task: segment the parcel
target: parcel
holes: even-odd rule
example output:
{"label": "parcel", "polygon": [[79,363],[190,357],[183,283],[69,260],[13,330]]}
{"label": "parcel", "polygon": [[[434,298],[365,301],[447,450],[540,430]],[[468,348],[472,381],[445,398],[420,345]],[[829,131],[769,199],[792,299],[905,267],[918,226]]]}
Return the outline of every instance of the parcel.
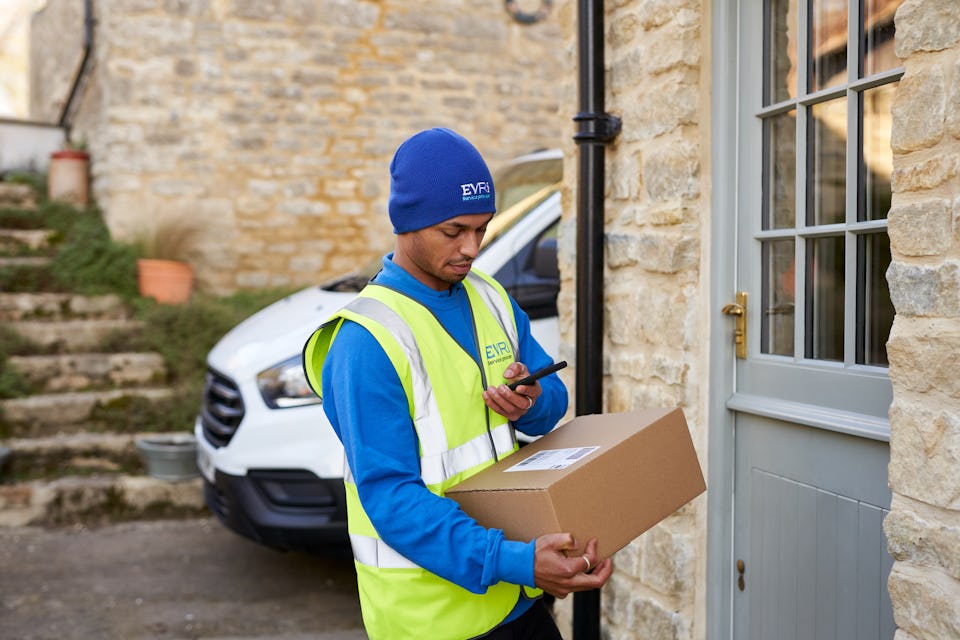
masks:
{"label": "parcel", "polygon": [[596,536],[600,558],[608,557],[707,489],[684,416],[680,408],[659,408],[630,412],[579,416],[472,477],[448,489],[445,495],[459,503],[464,511],[485,527],[502,529],[508,539],[527,541],[546,533],[571,532],[581,546]]}

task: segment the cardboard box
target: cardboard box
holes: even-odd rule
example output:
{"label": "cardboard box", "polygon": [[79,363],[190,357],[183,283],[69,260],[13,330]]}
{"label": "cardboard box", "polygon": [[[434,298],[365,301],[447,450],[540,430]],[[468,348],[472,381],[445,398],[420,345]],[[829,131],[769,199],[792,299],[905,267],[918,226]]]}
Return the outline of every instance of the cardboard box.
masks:
{"label": "cardboard box", "polygon": [[508,539],[529,540],[546,533],[571,532],[582,546],[596,536],[600,558],[608,557],[707,489],[684,416],[680,409],[652,409],[633,412],[579,416],[485,470],[449,489],[446,493],[483,526],[502,529]]}

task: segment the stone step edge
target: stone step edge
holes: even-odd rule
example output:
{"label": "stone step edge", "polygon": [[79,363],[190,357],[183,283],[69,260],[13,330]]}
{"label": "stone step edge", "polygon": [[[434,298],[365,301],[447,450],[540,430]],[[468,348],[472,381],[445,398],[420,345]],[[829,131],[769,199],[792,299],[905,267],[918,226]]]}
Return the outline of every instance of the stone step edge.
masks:
{"label": "stone step edge", "polygon": [[160,400],[172,396],[175,390],[166,387],[154,388],[134,387],[104,391],[83,391],[62,393],[33,395],[22,398],[16,398],[0,401],[0,406],[4,410],[4,421],[12,424],[36,422],[43,424],[74,424],[88,419],[91,412],[98,403],[107,403],[127,397],[141,397],[150,400]]}
{"label": "stone step edge", "polygon": [[144,476],[105,476],[65,477],[50,481],[41,480],[18,484],[0,485],[0,527],[47,526],[61,526],[79,524],[102,524],[122,520],[188,517],[208,513],[203,500],[203,481],[200,477],[175,482]]}
{"label": "stone step edge", "polygon": [[44,256],[0,256],[0,267],[40,268],[46,267],[52,262],[52,258]]}
{"label": "stone step edge", "polygon": [[108,388],[127,387],[162,382],[168,372],[162,355],[156,352],[124,352],[110,353],[92,352],[44,355],[10,356],[6,363],[42,394],[76,391],[104,390]]}
{"label": "stone step edge", "polygon": [[46,321],[30,320],[3,322],[6,326],[42,348],[58,348],[61,352],[77,353],[99,348],[103,341],[114,332],[129,333],[143,328],[144,322],[135,320],[80,320]]}
{"label": "stone step edge", "polygon": [[34,189],[31,185],[12,182],[0,182],[0,207],[16,207],[32,209],[36,208],[37,195]]}
{"label": "stone step edge", "polygon": [[69,293],[41,292],[0,292],[0,318],[8,321],[31,320],[51,321],[56,320],[63,321],[77,319],[102,319],[125,320],[129,318],[130,313],[127,306],[119,296],[114,294],[88,295]]}
{"label": "stone step edge", "polygon": [[0,229],[0,238],[10,240],[33,250],[38,250],[48,248],[52,239],[56,236],[56,231],[48,229],[25,230],[13,229]]}

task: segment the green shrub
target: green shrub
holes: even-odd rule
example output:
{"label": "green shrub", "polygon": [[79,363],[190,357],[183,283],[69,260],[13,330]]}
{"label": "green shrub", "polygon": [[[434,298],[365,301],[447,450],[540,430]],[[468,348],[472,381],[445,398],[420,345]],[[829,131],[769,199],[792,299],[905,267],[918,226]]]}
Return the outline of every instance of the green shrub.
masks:
{"label": "green shrub", "polygon": [[40,199],[44,198],[47,191],[47,174],[42,172],[14,170],[5,174],[3,178],[5,182],[30,185]]}
{"label": "green shrub", "polygon": [[78,213],[50,266],[50,270],[56,282],[66,290],[88,295],[115,293],[127,299],[133,299],[137,294],[136,261],[137,255],[132,247],[114,242],[98,211],[93,209]]}
{"label": "green shrub", "polygon": [[134,338],[139,344],[140,349],[161,353],[166,363],[171,382],[176,385],[186,384],[199,392],[202,388],[206,367],[206,356],[219,339],[242,320],[264,307],[288,294],[289,290],[274,289],[251,292],[244,292],[225,297],[220,297],[199,293],[195,294],[188,303],[180,305],[162,305],[150,300],[140,299],[136,305],[136,317],[144,322],[144,329]]}

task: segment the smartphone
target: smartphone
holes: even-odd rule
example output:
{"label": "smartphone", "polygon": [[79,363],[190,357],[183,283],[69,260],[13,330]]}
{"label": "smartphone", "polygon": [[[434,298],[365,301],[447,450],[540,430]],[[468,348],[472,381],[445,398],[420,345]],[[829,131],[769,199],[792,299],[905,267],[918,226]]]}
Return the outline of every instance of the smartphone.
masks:
{"label": "smartphone", "polygon": [[512,382],[507,385],[509,389],[514,390],[521,385],[529,385],[543,377],[561,369],[567,366],[567,361],[560,361],[533,372],[526,376],[518,380]]}

